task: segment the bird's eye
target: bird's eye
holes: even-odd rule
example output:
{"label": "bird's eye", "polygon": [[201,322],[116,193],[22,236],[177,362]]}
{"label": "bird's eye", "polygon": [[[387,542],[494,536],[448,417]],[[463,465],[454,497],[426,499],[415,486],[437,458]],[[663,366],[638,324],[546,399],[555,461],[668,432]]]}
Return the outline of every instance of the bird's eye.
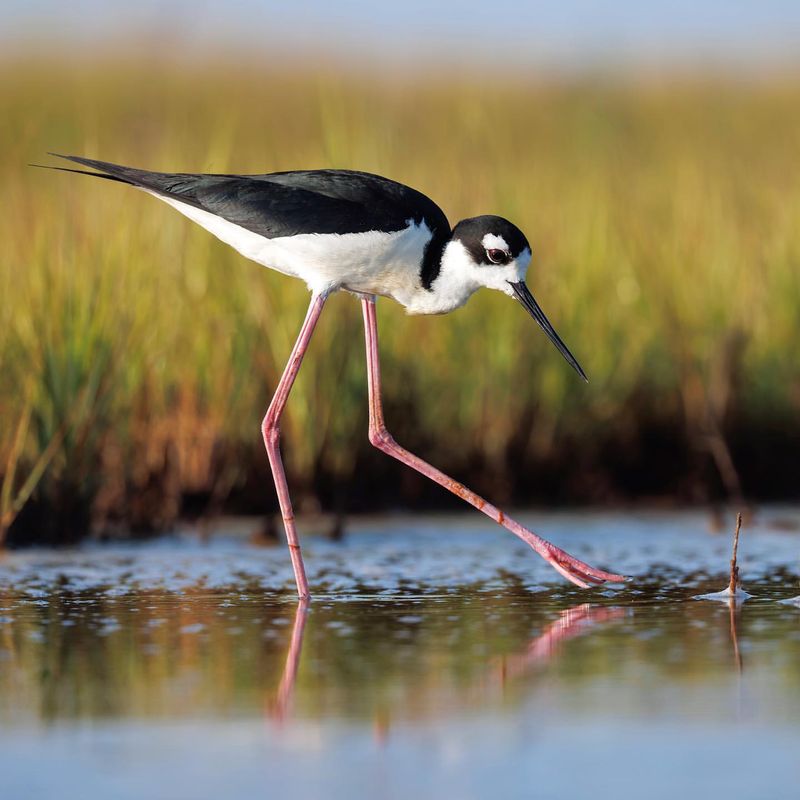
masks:
{"label": "bird's eye", "polygon": [[508,255],[503,249],[489,249],[485,251],[490,262],[494,264],[505,264],[508,260]]}

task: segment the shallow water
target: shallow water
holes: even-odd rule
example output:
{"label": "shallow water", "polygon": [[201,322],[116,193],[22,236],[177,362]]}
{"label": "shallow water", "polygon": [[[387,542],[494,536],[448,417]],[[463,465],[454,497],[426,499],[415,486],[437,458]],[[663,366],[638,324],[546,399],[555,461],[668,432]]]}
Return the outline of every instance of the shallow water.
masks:
{"label": "shallow water", "polygon": [[306,610],[293,601],[289,560],[284,548],[255,548],[239,535],[220,533],[206,545],[189,535],[142,545],[89,546],[76,550],[13,553],[0,562],[0,795],[4,798],[202,798],[299,797],[574,798],[619,793],[659,799],[717,793],[727,798],[795,798],[800,774],[800,591],[800,511],[765,510],[744,530],[739,552],[743,584],[754,597],[738,604],[693,598],[725,587],[731,536],[708,534],[706,517],[694,514],[536,514],[524,521],[582,559],[636,576],[626,586],[584,590],[568,585],[519,541],[475,517],[362,521],[340,545],[306,536],[306,559],[315,599]]}

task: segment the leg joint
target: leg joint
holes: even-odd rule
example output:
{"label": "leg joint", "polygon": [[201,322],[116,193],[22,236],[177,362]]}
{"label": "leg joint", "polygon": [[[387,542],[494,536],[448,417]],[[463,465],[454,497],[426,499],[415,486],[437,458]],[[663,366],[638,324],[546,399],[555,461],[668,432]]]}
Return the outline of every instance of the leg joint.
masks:
{"label": "leg joint", "polygon": [[266,446],[277,446],[280,439],[280,430],[277,422],[271,419],[270,419],[269,415],[262,421],[261,432]]}
{"label": "leg joint", "polygon": [[396,444],[392,436],[384,425],[378,426],[370,426],[368,435],[370,443],[377,448],[382,450]]}

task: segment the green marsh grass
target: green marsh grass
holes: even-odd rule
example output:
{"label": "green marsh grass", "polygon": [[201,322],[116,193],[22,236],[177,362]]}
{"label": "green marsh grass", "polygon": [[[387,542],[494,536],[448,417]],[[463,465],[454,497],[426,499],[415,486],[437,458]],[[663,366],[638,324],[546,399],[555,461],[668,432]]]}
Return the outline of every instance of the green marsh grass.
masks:
{"label": "green marsh grass", "polygon": [[[602,500],[640,492],[692,496],[695,451],[722,474],[726,458],[740,475],[734,443],[767,426],[797,437],[800,400],[800,81],[785,79],[746,84],[689,81],[622,85],[520,81],[506,89],[442,75],[442,82],[395,83],[330,73],[244,70],[231,60],[184,71],[165,62],[148,67],[108,59],[94,62],[7,61],[0,72],[0,140],[5,202],[0,221],[0,470],[16,452],[12,494],[34,473],[30,531],[60,541],[108,519],[144,530],[170,525],[187,495],[240,499],[239,506],[262,511],[274,505],[258,426],[303,315],[308,296],[303,286],[251,263],[145,194],[99,180],[33,169],[28,162],[58,163],[45,155],[50,149],[168,171],[255,172],[333,166],[379,172],[421,189],[440,203],[452,221],[479,213],[505,214],[526,231],[535,250],[528,283],[590,377],[588,387],[577,380],[525,314],[503,297],[479,292],[464,309],[444,318],[411,318],[389,300],[379,305],[387,414],[398,438],[502,500],[540,498]],[[355,506],[393,497],[417,500],[421,485],[373,457],[367,444],[363,350],[359,306],[350,296],[331,300],[288,406],[283,450],[294,489],[312,506],[344,493]],[[648,435],[654,429],[683,444],[660,452]],[[22,448],[12,448],[19,423],[29,418]],[[609,449],[616,466],[604,469]]]}

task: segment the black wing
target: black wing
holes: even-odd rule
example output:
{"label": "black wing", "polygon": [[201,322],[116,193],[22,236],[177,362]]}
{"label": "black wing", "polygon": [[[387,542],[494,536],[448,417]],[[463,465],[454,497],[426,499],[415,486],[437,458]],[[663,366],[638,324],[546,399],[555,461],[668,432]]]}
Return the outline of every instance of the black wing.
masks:
{"label": "black wing", "polygon": [[130,184],[197,207],[267,238],[309,233],[356,233],[374,230],[391,231],[401,230],[412,220],[417,223],[425,222],[438,240],[450,234],[450,226],[442,210],[422,193],[394,181],[369,173],[341,170],[294,171],[260,175],[187,174],[152,172],[81,157],[52,154],[95,169],[97,173],[85,173]]}

